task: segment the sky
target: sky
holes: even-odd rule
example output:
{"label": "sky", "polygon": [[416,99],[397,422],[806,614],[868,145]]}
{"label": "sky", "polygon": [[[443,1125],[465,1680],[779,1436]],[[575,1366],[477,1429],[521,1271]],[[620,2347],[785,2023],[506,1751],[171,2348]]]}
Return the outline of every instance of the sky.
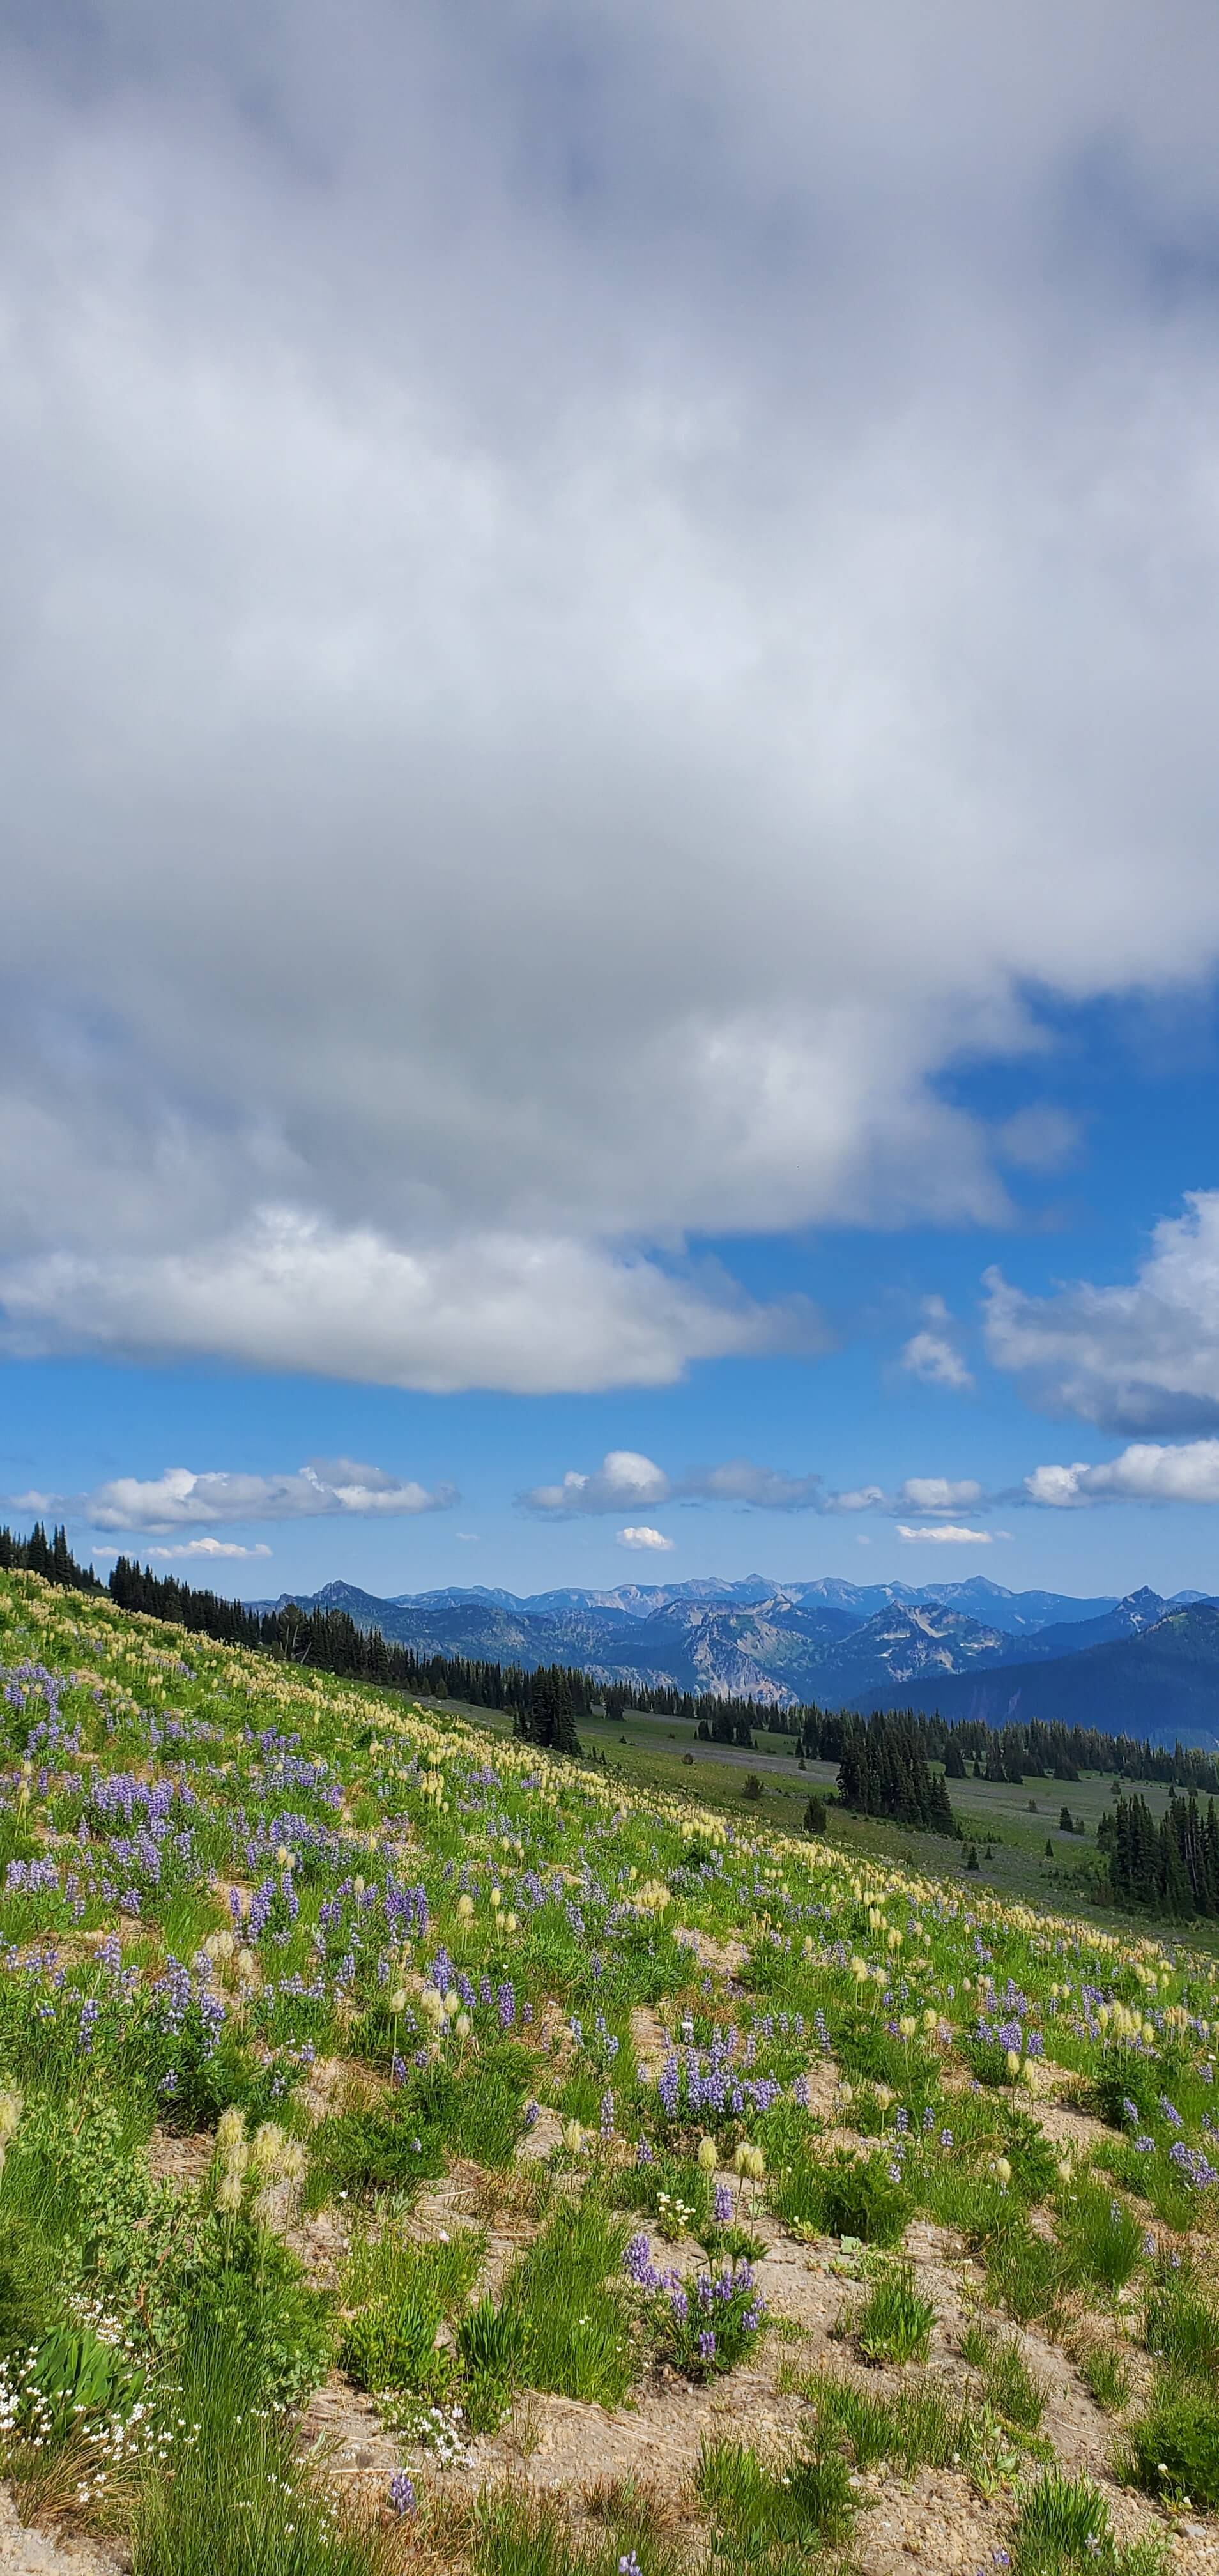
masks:
{"label": "sky", "polygon": [[0,762],[0,1517],[61,1519],[102,1570],[120,1549],[254,1598],[341,1577],[387,1593],[465,1582],[531,1589],[721,1574],[1219,1591],[1219,753],[1219,181],[1213,148],[1219,21],[1204,0],[1081,0],[1075,9],[709,0],[342,0],[10,0],[0,35]]}

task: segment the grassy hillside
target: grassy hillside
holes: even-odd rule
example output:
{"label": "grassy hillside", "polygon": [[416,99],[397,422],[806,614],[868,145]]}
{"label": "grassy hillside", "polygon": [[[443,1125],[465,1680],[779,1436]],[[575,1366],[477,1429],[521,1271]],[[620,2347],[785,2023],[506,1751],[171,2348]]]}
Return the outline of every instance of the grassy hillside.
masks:
{"label": "grassy hillside", "polygon": [[778,1762],[757,1810],[729,1761],[684,1765],[680,1743],[618,1744],[619,1770],[551,1761],[490,1730],[244,1654],[15,1574],[0,1579],[0,2466],[23,2516],[126,2551],[134,2576],[434,2576],[679,2576],[710,2563],[789,2576],[806,2567],[1012,2564],[1022,2576],[1219,2565],[1219,2315],[1215,2283],[1217,1967],[1208,1958],[869,1855],[784,1834],[772,1776],[806,1797],[810,1778]]}

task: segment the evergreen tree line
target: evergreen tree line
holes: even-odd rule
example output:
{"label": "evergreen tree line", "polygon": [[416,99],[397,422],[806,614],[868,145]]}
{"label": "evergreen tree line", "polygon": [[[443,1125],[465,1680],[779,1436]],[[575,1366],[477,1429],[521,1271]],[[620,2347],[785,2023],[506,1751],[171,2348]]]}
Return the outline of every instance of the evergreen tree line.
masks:
{"label": "evergreen tree line", "polygon": [[62,1588],[97,1591],[103,1588],[92,1568],[80,1564],[70,1551],[64,1526],[56,1526],[49,1541],[44,1524],[38,1521],[27,1539],[22,1539],[6,1528],[0,1530],[0,1570],[30,1570]]}
{"label": "evergreen tree line", "polygon": [[1148,1908],[1177,1919],[1219,1917],[1219,1816],[1212,1798],[1204,1819],[1195,1794],[1180,1798],[1173,1792],[1164,1815],[1156,1822],[1141,1794],[1118,1798],[1114,1811],[1105,1813],[1098,1827],[1098,1846],[1105,1853],[1112,1896],[1119,1904]]}
{"label": "evergreen tree line", "polygon": [[939,1834],[959,1837],[959,1831],[942,1772],[931,1772],[917,1726],[908,1717],[876,1712],[866,1721],[855,1720],[844,1737],[837,1783],[839,1800],[846,1808],[868,1816],[884,1817]]}
{"label": "evergreen tree line", "polygon": [[[511,1711],[517,1731],[538,1742],[553,1741],[548,1725],[566,1726],[601,1706],[613,1721],[629,1712],[694,1721],[703,1740],[752,1746],[755,1728],[786,1734],[801,1758],[841,1762],[864,1723],[856,1713],[805,1703],[782,1710],[751,1697],[698,1695],[665,1685],[603,1681],[582,1668],[557,1665],[532,1672],[498,1662],[419,1651],[357,1626],[346,1611],[287,1608],[264,1612],[119,1557],[108,1580],[116,1603],[220,1640],[409,1692]],[[1219,1795],[1219,1759],[1177,1743],[1171,1751],[1129,1736],[1031,1719],[994,1729],[975,1719],[946,1723],[935,1714],[875,1712],[907,1730],[905,1741],[916,1741],[924,1767],[941,1763],[949,1780],[975,1776],[1016,1785],[1030,1777],[1072,1781],[1085,1772],[1106,1772],[1115,1780],[1155,1782],[1180,1790]],[[0,1528],[0,1569],[27,1569],[62,1587],[93,1593],[103,1588],[93,1570],[75,1560],[61,1526],[48,1535],[39,1521],[26,1539]]]}

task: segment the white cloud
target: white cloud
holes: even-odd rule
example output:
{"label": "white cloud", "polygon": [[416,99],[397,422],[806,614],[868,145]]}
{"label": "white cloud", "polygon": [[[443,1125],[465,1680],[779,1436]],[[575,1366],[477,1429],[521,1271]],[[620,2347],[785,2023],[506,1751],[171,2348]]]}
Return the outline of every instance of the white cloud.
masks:
{"label": "white cloud", "polygon": [[976,1479],[907,1478],[894,1498],[875,1482],[850,1489],[828,1489],[819,1473],[795,1475],[742,1459],[691,1469],[675,1477],[650,1458],[634,1452],[608,1452],[599,1469],[590,1473],[570,1469],[559,1482],[532,1488],[517,1498],[526,1508],[539,1514],[565,1517],[618,1511],[626,1503],[726,1504],[771,1511],[810,1511],[832,1517],[871,1511],[941,1514],[975,1508],[984,1501],[983,1489]]}
{"label": "white cloud", "polygon": [[520,1498],[533,1511],[569,1514],[619,1511],[628,1503],[654,1503],[668,1501],[673,1491],[668,1475],[653,1461],[638,1452],[612,1451],[605,1455],[600,1469],[591,1475],[569,1470],[559,1484],[534,1488]]}
{"label": "white cloud", "polygon": [[922,1527],[898,1523],[898,1536],[905,1543],[969,1544],[990,1545],[993,1536],[1006,1534],[979,1531],[966,1526],[944,1523]]}
{"label": "white cloud", "polygon": [[954,1322],[941,1296],[932,1296],[922,1301],[926,1325],[907,1341],[901,1353],[901,1366],[926,1383],[960,1391],[972,1388],[974,1380],[953,1339]]}
{"label": "white cloud", "polygon": [[988,1273],[987,1344],[993,1363],[1022,1377],[1034,1399],[1112,1430],[1199,1430],[1219,1421],[1219,1190],[1189,1192],[1183,1216],[1163,1219],[1153,1230],[1150,1249],[1131,1284],[1104,1287],[1078,1281],[1047,1297],[1032,1297],[1009,1285],[997,1270]]}
{"label": "white cloud", "polygon": [[916,1477],[906,1479],[898,1490],[897,1507],[922,1513],[941,1514],[975,1507],[983,1500],[983,1489],[977,1481],[972,1479],[955,1480],[943,1477]]}
{"label": "white cloud", "polygon": [[1115,1459],[1099,1464],[1046,1465],[1038,1467],[1025,1481],[1025,1491],[1033,1503],[1053,1507],[1079,1507],[1094,1501],[1125,1500],[1219,1504],[1219,1439],[1211,1438],[1175,1445],[1132,1443]]}
{"label": "white cloud", "polygon": [[[212,9],[11,13],[0,69],[0,260],[6,399],[0,430],[6,978],[0,1033],[0,1280],[13,1348],[209,1355],[423,1387],[665,1384],[697,1357],[762,1351],[791,1324],[679,1272],[682,1238],[837,1221],[1003,1218],[990,1137],[939,1090],[944,1067],[1037,1044],[1032,996],[1159,992],[1208,973],[1219,954],[1211,685],[1219,644],[1213,453],[1219,350],[1212,324],[1219,18],[1182,0],[1160,45],[1147,8],[931,12],[590,0],[576,35],[528,0],[470,13],[434,0]],[[961,1387],[952,1338],[928,1324],[909,1365]],[[1057,1374],[1113,1409],[1128,1379],[1069,1360]],[[1129,1385],[1199,1401],[1183,1356]],[[1025,1122],[997,1150],[1045,1163],[1055,1139]]]}
{"label": "white cloud", "polygon": [[618,1543],[629,1549],[666,1552],[673,1550],[675,1541],[655,1528],[647,1525],[625,1526],[617,1534]]}
{"label": "white cloud", "polygon": [[558,1483],[533,1487],[518,1498],[528,1510],[564,1516],[617,1512],[627,1503],[719,1503],[766,1510],[838,1511],[869,1508],[884,1498],[878,1487],[846,1495],[827,1494],[818,1475],[795,1476],[739,1458],[711,1466],[693,1468],[675,1478],[651,1459],[633,1451],[607,1452],[599,1469],[591,1473],[569,1470]]}
{"label": "white cloud", "polygon": [[[84,1496],[58,1498],[61,1506],[88,1520],[95,1529],[143,1531],[211,1524],[335,1516],[396,1517],[449,1508],[458,1499],[454,1488],[443,1486],[432,1491],[375,1467],[347,1460],[316,1460],[294,1473],[273,1476],[172,1467],[153,1479],[122,1477],[108,1481]],[[200,1541],[199,1552],[217,1552],[214,1542]]]}
{"label": "white cloud", "polygon": [[711,1262],[676,1270],[573,1241],[496,1236],[410,1253],[365,1229],[342,1232],[286,1208],[260,1211],[243,1234],[181,1253],[103,1257],[61,1253],[14,1266],[0,1280],[7,1346],[18,1353],[54,1349],[167,1356],[181,1349],[203,1349],[272,1369],[322,1370],[334,1376],[441,1392],[482,1385],[533,1393],[672,1383],[694,1359],[825,1348],[826,1335],[809,1304],[798,1297],[764,1306],[748,1298]]}
{"label": "white cloud", "polygon": [[[272,1551],[264,1542],[248,1546],[233,1542],[223,1542],[211,1536],[187,1542],[177,1547],[151,1546],[140,1551],[143,1556],[155,1561],[182,1561],[192,1559],[242,1559],[271,1557]],[[116,1556],[122,1552],[114,1546],[94,1546],[90,1552],[94,1559]]]}

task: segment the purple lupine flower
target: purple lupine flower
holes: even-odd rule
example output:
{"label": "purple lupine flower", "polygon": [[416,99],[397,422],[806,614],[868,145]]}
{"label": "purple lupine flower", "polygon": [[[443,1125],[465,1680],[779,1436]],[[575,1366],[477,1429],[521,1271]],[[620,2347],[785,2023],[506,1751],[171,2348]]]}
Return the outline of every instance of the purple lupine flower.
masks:
{"label": "purple lupine flower", "polygon": [[389,2483],[389,2502],[391,2510],[401,2517],[416,2510],[416,2494],[412,2478],[406,2471],[401,2469],[394,2472]]}
{"label": "purple lupine flower", "polygon": [[638,2231],[628,2241],[623,2254],[623,2270],[636,2286],[647,2289],[654,2289],[660,2285],[659,2276],[651,2262],[650,2240],[646,2232]]}
{"label": "purple lupine flower", "polygon": [[713,2197],[713,2222],[716,2227],[725,2227],[731,2223],[733,2208],[732,2196],[730,2186],[719,2182],[715,2187]]}
{"label": "purple lupine flower", "polygon": [[540,2115],[540,2106],[537,2101],[531,2099],[525,2108],[523,2125],[526,2133],[530,2132],[535,2126]]}
{"label": "purple lupine flower", "polygon": [[714,2359],[716,2348],[716,2338],[714,2332],[708,2329],[700,2332],[697,2346],[699,2358],[707,2363]]}
{"label": "purple lupine flower", "polygon": [[686,2323],[689,2310],[689,2301],[687,2292],[678,2284],[670,2290],[670,2307],[674,2321],[679,2325]]}
{"label": "purple lupine flower", "polygon": [[600,2101],[600,2133],[603,2139],[611,2138],[615,2131],[615,2098],[612,2089],[607,2089]]}
{"label": "purple lupine flower", "polygon": [[1176,2140],[1169,2150],[1169,2158],[1194,2189],[1201,2190],[1219,2182],[1219,2168],[1211,2164],[1201,2149],[1190,2149],[1182,2140]]}

